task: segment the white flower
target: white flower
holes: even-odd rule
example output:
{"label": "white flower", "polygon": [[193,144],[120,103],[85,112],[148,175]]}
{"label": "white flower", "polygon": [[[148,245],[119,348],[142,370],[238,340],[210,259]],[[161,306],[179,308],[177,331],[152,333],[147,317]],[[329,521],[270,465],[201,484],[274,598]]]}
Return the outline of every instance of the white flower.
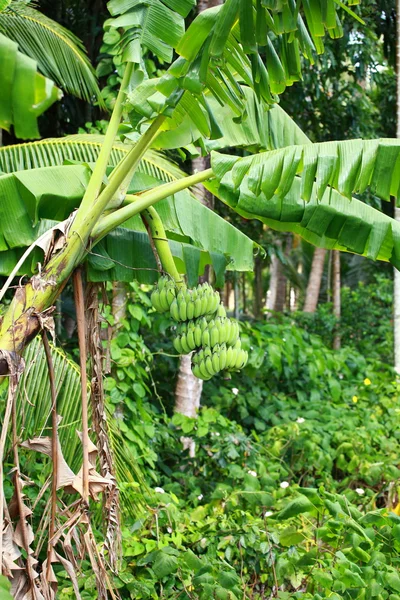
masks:
{"label": "white flower", "polygon": [[204,538],[204,537],[200,540],[200,544],[202,548],[205,548],[207,544],[207,538]]}
{"label": "white flower", "polygon": [[280,483],[280,487],[284,489],[288,488],[290,484],[288,483],[290,482],[284,481]]}
{"label": "white flower", "polygon": [[215,436],[218,436],[216,437],[220,436],[220,432],[215,432]]}
{"label": "white flower", "polygon": [[201,494],[196,498],[201,501],[203,498],[203,494]]}
{"label": "white flower", "polygon": [[273,515],[273,512],[271,511],[267,511],[264,513],[264,517],[269,517]]}
{"label": "white flower", "polygon": [[172,531],[173,531],[171,527],[167,527],[167,531],[168,533],[172,533]]}
{"label": "white flower", "polygon": [[361,488],[356,488],[355,491],[357,494],[361,496],[365,494],[365,491]]}
{"label": "white flower", "polygon": [[305,419],[303,417],[299,417],[296,422],[300,424],[305,422]]}
{"label": "white flower", "polygon": [[257,477],[257,473],[256,472],[252,470],[249,470],[246,472],[254,477]]}
{"label": "white flower", "polygon": [[163,494],[165,493],[165,490],[163,488],[159,487],[155,487],[154,490],[156,493]]}
{"label": "white flower", "polygon": [[239,391],[239,389],[237,388],[232,388],[232,392],[235,396],[238,395]]}

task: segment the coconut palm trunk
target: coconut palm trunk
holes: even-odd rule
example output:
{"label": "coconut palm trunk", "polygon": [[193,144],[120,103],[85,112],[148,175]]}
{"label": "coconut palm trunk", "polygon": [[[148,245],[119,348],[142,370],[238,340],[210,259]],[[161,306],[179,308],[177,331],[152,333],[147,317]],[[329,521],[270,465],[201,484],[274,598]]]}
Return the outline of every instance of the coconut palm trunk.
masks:
{"label": "coconut palm trunk", "polygon": [[303,311],[305,312],[314,313],[317,307],[323,272],[326,253],[326,249],[322,248],[316,248],[314,252],[308,283],[305,296],[305,301]]}

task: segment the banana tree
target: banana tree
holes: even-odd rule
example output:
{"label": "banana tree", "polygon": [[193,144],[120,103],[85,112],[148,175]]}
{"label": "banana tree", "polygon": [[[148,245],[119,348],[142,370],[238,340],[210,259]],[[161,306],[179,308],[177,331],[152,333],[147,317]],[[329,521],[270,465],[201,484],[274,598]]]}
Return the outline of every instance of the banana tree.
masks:
{"label": "banana tree", "polygon": [[[74,490],[82,500],[72,519],[87,527],[87,551],[92,558],[95,552],[86,508],[98,491],[111,490],[113,482],[95,472],[89,437],[82,281],[77,268],[85,262],[88,280],[97,281],[139,279],[150,283],[157,278],[157,258],[179,287],[185,274],[191,286],[206,263],[212,264],[218,278],[226,267],[242,270],[252,269],[254,244],[249,239],[196,200],[191,188],[200,182],[245,218],[258,218],[276,230],[293,231],[317,246],[333,248],[400,264],[399,223],[351,196],[369,187],[385,201],[399,193],[398,165],[400,144],[397,140],[334,142],[314,145],[277,104],[279,94],[301,77],[301,58],[313,62],[314,52],[323,52],[323,35],[340,36],[339,5],[332,0],[293,2],[233,0],[199,14],[186,31],[184,21],[195,1],[155,0],[111,0],[109,7],[112,17],[105,25],[109,32],[115,31],[115,48],[126,68],[105,138],[76,137],[5,148],[0,151],[1,172],[0,272],[9,276],[1,296],[15,275],[32,275],[26,283],[21,280],[10,304],[5,308],[0,328],[1,374],[10,376],[9,396],[4,416],[0,448],[2,454],[11,417],[15,411],[15,388],[23,366],[21,352],[36,335],[51,330],[52,307],[73,273],[78,312],[78,330],[81,341],[83,472],[73,478],[57,448],[56,394],[53,388],[53,440],[28,441],[26,447],[46,453],[64,467],[64,486],[54,470],[49,550],[38,585],[19,474],[18,455],[16,451],[16,494],[26,556],[25,580],[16,584],[14,594],[18,599],[29,590],[34,598],[53,597],[55,588],[51,564],[58,561],[70,569],[65,556],[55,549],[61,537],[57,527],[57,489]],[[186,176],[159,151],[175,148],[193,151],[194,145],[211,154],[211,168]],[[142,58],[144,46],[171,66],[160,78],[148,78]],[[0,554],[15,582],[16,568],[2,549],[7,548],[9,529],[0,538]],[[107,573],[97,569],[100,598],[107,597]],[[235,156],[229,149],[245,148],[248,156]],[[91,301],[91,328],[97,322]],[[91,348],[92,357],[98,354],[98,339]],[[118,130],[124,113],[130,121]],[[16,421],[13,417],[13,440],[17,440]],[[4,512],[4,498],[1,494],[0,513]],[[179,57],[172,63],[174,50]]]}

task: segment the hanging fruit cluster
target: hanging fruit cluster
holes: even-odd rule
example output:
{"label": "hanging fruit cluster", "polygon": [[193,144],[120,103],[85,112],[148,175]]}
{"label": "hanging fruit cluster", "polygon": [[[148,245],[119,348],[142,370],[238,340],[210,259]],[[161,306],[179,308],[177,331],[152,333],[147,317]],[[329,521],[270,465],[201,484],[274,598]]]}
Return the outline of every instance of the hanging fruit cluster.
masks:
{"label": "hanging fruit cluster", "polygon": [[206,381],[220,371],[231,371],[243,368],[247,361],[248,353],[242,349],[239,334],[239,326],[237,322],[227,317],[225,309],[220,302],[219,294],[207,283],[201,284],[194,289],[189,289],[184,286],[178,288],[174,282],[166,277],[161,277],[156,286],[151,296],[152,305],[159,313],[170,312],[171,316],[177,323],[176,336],[173,342],[175,348],[179,354],[187,354],[194,352],[192,359],[194,376]]}

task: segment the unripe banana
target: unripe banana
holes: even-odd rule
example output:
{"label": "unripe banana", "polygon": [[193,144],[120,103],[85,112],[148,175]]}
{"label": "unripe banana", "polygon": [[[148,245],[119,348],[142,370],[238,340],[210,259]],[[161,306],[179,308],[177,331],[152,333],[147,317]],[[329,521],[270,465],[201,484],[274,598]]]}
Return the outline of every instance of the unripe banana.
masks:
{"label": "unripe banana", "polygon": [[202,298],[198,295],[194,303],[194,317],[199,317],[202,313]]}
{"label": "unripe banana", "polygon": [[217,314],[218,316],[223,318],[226,317],[226,310],[222,303],[220,304],[218,308]]}
{"label": "unripe banana", "polygon": [[237,358],[235,364],[235,368],[237,369],[241,369],[244,362],[244,354],[245,354],[244,350],[239,350],[237,354]]}
{"label": "unripe banana", "polygon": [[179,292],[177,297],[178,301],[179,314],[179,318],[182,322],[187,320],[187,304],[186,299],[183,293]]}
{"label": "unripe banana", "polygon": [[199,364],[199,370],[201,374],[201,378],[205,380],[207,380],[211,378],[211,377],[206,367],[205,361],[203,359]]}
{"label": "unripe banana", "polygon": [[194,300],[189,300],[189,301],[187,304],[187,320],[192,320],[194,317],[194,313],[195,305],[193,301]]}
{"label": "unripe banana", "polygon": [[175,321],[179,321],[180,320],[178,304],[177,298],[175,298],[170,307],[170,312],[172,317]]}
{"label": "unripe banana", "polygon": [[211,377],[214,376],[215,372],[213,367],[212,358],[213,357],[209,356],[205,359],[205,363],[206,369]]}
{"label": "unripe banana", "polygon": [[241,348],[241,341],[239,338],[234,345],[233,348],[236,350],[240,350]]}
{"label": "unripe banana", "polygon": [[168,311],[170,306],[168,302],[167,296],[167,292],[165,286],[160,292],[160,303],[162,307],[164,312]]}
{"label": "unripe banana", "polygon": [[195,344],[196,346],[200,346],[202,342],[202,330],[199,324],[197,324],[194,331],[194,336]]}
{"label": "unripe banana", "polygon": [[203,293],[201,297],[201,315],[207,314],[208,310],[208,304],[209,298],[207,294],[205,293]]}
{"label": "unripe banana", "polygon": [[212,347],[219,343],[219,332],[217,328],[215,326],[210,329],[210,343],[211,347]]}
{"label": "unripe banana", "polygon": [[176,295],[175,287],[169,286],[168,286],[166,290],[166,296],[169,307],[172,303]]}
{"label": "unripe banana", "polygon": [[210,331],[207,329],[206,328],[203,332],[202,337],[202,345],[205,346],[210,346]]}
{"label": "unripe banana", "polygon": [[230,346],[227,348],[226,357],[226,363],[225,368],[230,368],[230,367],[232,363],[233,354],[233,350],[232,346]]}
{"label": "unripe banana", "polygon": [[239,336],[239,328],[237,322],[233,321],[230,322],[231,326],[231,329],[228,341],[228,344],[233,346],[237,341]]}
{"label": "unripe banana", "polygon": [[174,337],[173,343],[175,350],[179,353],[177,354],[182,354],[184,353],[180,339],[180,337],[176,337],[175,339]]}
{"label": "unripe banana", "polygon": [[221,370],[220,367],[220,362],[219,353],[218,351],[214,351],[212,359],[212,365],[215,372],[216,373],[217,373]]}
{"label": "unripe banana", "polygon": [[186,338],[188,346],[190,349],[190,351],[194,350],[196,347],[196,345],[194,337],[194,329],[192,328],[190,329],[189,329],[186,335]]}
{"label": "unripe banana", "polygon": [[181,337],[181,344],[185,354],[191,353],[189,352],[191,351],[190,349],[187,342],[187,334],[183,333]]}
{"label": "unripe banana", "polygon": [[199,365],[197,364],[195,364],[192,369],[193,375],[196,377],[200,379],[202,378],[200,371]]}
{"label": "unripe banana", "polygon": [[220,360],[220,370],[224,370],[226,366],[227,358],[227,349],[225,344],[222,344],[220,348],[220,352],[219,356]]}
{"label": "unripe banana", "polygon": [[156,289],[152,292],[151,296],[151,300],[152,304],[156,311],[161,313],[164,312],[160,301],[160,293],[158,289]]}
{"label": "unripe banana", "polygon": [[167,277],[163,276],[159,279],[159,280],[157,285],[160,291],[164,288],[167,283],[169,283],[169,279]]}

